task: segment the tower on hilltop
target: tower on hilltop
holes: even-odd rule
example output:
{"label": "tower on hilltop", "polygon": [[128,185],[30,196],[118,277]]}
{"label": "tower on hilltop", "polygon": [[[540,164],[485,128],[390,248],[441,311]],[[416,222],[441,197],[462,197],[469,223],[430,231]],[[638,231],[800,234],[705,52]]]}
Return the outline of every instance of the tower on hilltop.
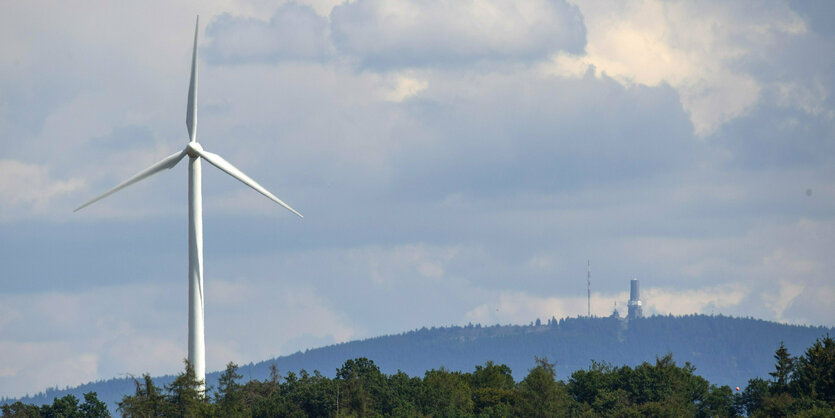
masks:
{"label": "tower on hilltop", "polygon": [[640,299],[639,288],[639,282],[637,278],[633,278],[631,281],[630,294],[630,298],[628,302],[628,311],[627,318],[629,319],[642,318],[642,303]]}

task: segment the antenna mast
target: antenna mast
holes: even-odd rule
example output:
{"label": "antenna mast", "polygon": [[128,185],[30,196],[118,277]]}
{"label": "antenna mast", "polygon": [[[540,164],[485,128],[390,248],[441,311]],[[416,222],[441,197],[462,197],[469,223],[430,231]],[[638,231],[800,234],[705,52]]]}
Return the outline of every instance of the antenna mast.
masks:
{"label": "antenna mast", "polygon": [[590,312],[590,260],[587,260],[587,266],[588,270],[587,275],[587,287],[588,307],[588,317],[591,317]]}

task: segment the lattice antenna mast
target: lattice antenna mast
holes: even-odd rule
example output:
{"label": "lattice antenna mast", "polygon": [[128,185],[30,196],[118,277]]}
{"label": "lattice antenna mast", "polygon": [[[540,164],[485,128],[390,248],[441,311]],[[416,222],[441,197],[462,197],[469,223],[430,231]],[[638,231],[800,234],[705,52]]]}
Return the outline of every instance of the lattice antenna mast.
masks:
{"label": "lattice antenna mast", "polygon": [[590,312],[590,260],[587,260],[587,300],[588,308],[587,306],[588,312],[588,317],[591,317]]}

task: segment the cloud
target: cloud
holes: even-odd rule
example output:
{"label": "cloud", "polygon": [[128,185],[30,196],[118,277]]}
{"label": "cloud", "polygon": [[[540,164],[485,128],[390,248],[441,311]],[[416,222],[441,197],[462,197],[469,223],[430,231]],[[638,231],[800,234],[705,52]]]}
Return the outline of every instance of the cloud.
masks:
{"label": "cloud", "polygon": [[[0,369],[9,371],[7,378],[0,378],[0,391],[9,396],[18,396],[39,391],[47,387],[79,384],[94,380],[116,376],[128,372],[139,374],[145,371],[157,374],[174,371],[182,355],[179,350],[170,349],[178,346],[177,341],[172,341],[170,316],[175,312],[168,303],[159,303],[166,299],[170,289],[157,287],[128,285],[103,287],[77,292],[53,292],[6,294],[0,295],[0,305],[15,313],[13,319],[0,324],[0,348],[6,354],[0,361]],[[27,321],[32,321],[38,325],[34,327]]]}
{"label": "cloud", "polygon": [[625,84],[636,83],[651,86],[667,83],[676,89],[698,135],[703,136],[713,133],[723,123],[745,114],[758,103],[763,86],[756,73],[739,66],[739,62],[752,56],[768,56],[771,46],[781,38],[802,35],[807,30],[803,20],[783,3],[774,1],[765,7],[759,2],[747,4],[718,2],[698,3],[680,1],[672,2],[634,0],[616,6],[590,1],[577,1],[578,7],[583,14],[588,31],[586,54],[562,54],[555,57],[553,71],[557,74],[579,76],[589,67],[598,74],[606,74]]}
{"label": "cloud", "polygon": [[749,291],[746,286],[740,283],[730,283],[724,285],[686,290],[678,290],[658,288],[642,289],[642,297],[645,314],[665,314],[682,315],[695,313],[712,314],[717,310],[722,312],[735,307],[742,302]]}
{"label": "cloud", "polygon": [[[491,302],[473,307],[463,315],[462,321],[486,324],[499,323],[528,323],[538,318],[544,321],[552,317],[560,318],[586,315],[589,301],[586,296],[546,296],[536,295],[523,291],[486,292]],[[748,292],[745,285],[738,283],[686,290],[674,290],[655,287],[641,288],[641,294],[645,316],[658,314],[665,315],[710,314],[736,308],[744,299]],[[615,308],[622,318],[627,314],[626,304],[630,293],[624,291],[613,293],[592,292],[590,302],[592,316],[603,317],[610,316]],[[628,280],[623,280],[624,288],[628,287]]]}
{"label": "cloud", "polygon": [[5,345],[0,374],[25,386],[43,371],[14,366],[31,362],[24,347],[85,365],[80,375],[178,371],[185,352],[186,178],[184,164],[73,215],[74,207],[185,145],[184,114],[194,19],[198,7],[209,36],[201,33],[200,140],[205,148],[221,155],[306,215],[302,221],[213,167],[204,168],[204,194],[208,359],[211,366],[261,359],[318,344],[470,321],[527,323],[537,318],[585,313],[586,259],[592,262],[593,314],[608,315],[615,301],[624,303],[630,277],[640,278],[650,313],[718,313],[824,325],[834,317],[831,282],[835,195],[833,176],[834,51],[825,13],[776,2],[727,3],[638,1],[600,6],[592,2],[395,2],[314,0],[311,7],[258,2],[166,3],[115,6],[55,4],[53,15],[22,1],[5,6],[0,16],[0,143],[4,152],[0,193],[0,327]]}
{"label": "cloud", "polygon": [[353,249],[347,254],[349,262],[357,268],[365,270],[365,274],[375,282],[389,286],[411,279],[416,279],[420,282],[440,280],[444,278],[445,266],[454,258],[459,251],[455,248],[448,248],[428,246],[423,244],[413,244],[384,248],[375,247]]}
{"label": "cloud", "polygon": [[386,100],[393,102],[402,102],[408,98],[416,95],[428,87],[428,82],[420,79],[409,77],[405,75],[398,75],[392,78],[390,87],[384,91],[383,96]]}
{"label": "cloud", "polygon": [[[6,294],[0,295],[0,336],[0,392],[7,396],[20,396],[54,386],[72,385],[121,375],[149,373],[154,375],[176,373],[187,355],[185,334],[187,297],[187,284],[184,275],[178,285],[150,281],[143,284],[115,285],[90,288],[78,291]],[[229,360],[242,363],[290,353],[310,347],[304,344],[312,339],[318,341],[343,342],[354,338],[354,330],[342,315],[333,311],[315,289],[308,286],[282,284],[274,281],[224,280],[214,277],[206,283],[207,370],[220,370]]]}
{"label": "cloud", "polygon": [[764,292],[763,297],[766,306],[774,312],[775,317],[779,320],[785,320],[784,315],[786,310],[804,290],[804,284],[800,283],[795,283],[785,280],[779,282],[779,291],[775,293],[774,291]]}
{"label": "cloud", "polygon": [[[330,302],[322,297],[320,291],[310,286],[283,283],[273,280],[239,278],[228,280],[214,278],[206,284],[207,325],[212,320],[213,336],[207,337],[207,345],[219,347],[219,353],[212,354],[211,367],[221,368],[229,361],[241,362],[289,354],[309,347],[301,344],[311,339],[344,342],[355,337],[356,331],[347,317],[333,309]],[[221,357],[224,353],[232,358]]]}
{"label": "cloud", "polygon": [[692,141],[686,115],[680,106],[675,92],[668,88],[625,87],[608,78],[589,77],[578,80],[567,80],[542,74],[535,70],[518,70],[508,74],[496,73],[469,76],[466,83],[458,82],[458,76],[433,74],[427,78],[429,86],[406,109],[417,128],[404,124],[403,128],[411,130],[398,136],[406,147],[391,157],[397,162],[396,189],[436,197],[454,193],[498,196],[510,190],[548,192],[620,180],[650,177],[659,173],[685,169],[699,152]]}
{"label": "cloud", "polygon": [[0,179],[0,220],[7,221],[17,218],[40,214],[50,211],[50,203],[57,198],[74,192],[85,185],[84,180],[77,178],[62,180],[52,178],[48,167],[35,164],[31,164],[13,160],[0,160],[0,170],[3,174]]}
{"label": "cloud", "polygon": [[95,354],[87,353],[82,354],[74,353],[69,353],[72,349],[71,345],[61,341],[35,342],[13,342],[0,340],[0,351],[4,354],[0,362],[0,389],[6,397],[17,397],[35,393],[49,387],[61,387],[89,382],[100,378],[98,371],[98,359]]}
{"label": "cloud", "polygon": [[[551,318],[561,318],[578,316],[587,314],[588,300],[585,296],[561,297],[545,297],[520,291],[504,291],[492,296],[493,302],[476,306],[467,312],[462,319],[462,321],[484,324],[516,324],[533,322],[537,318],[545,322]],[[621,316],[625,315],[625,301],[629,295],[624,292],[613,294],[602,294],[594,291],[591,296],[592,316],[604,317],[611,315],[616,302],[621,302],[619,309]]]}
{"label": "cloud", "polygon": [[362,65],[375,68],[410,67],[462,65],[484,60],[498,60],[524,61],[543,59],[547,54],[562,50],[572,52],[582,52],[585,41],[585,31],[582,18],[575,7],[562,0],[541,0],[522,2],[499,0],[481,1],[449,1],[445,0],[389,2],[382,0],[360,0],[344,3],[334,8],[331,13],[332,39],[341,54],[356,57]]}
{"label": "cloud", "polygon": [[211,22],[205,31],[210,39],[206,49],[206,55],[211,63],[225,65],[256,62],[267,63],[289,60],[312,60],[316,61],[325,59],[332,53],[328,35],[328,22],[326,18],[319,15],[311,7],[289,2],[278,8],[268,22],[252,18],[237,17],[227,14],[221,15]]}

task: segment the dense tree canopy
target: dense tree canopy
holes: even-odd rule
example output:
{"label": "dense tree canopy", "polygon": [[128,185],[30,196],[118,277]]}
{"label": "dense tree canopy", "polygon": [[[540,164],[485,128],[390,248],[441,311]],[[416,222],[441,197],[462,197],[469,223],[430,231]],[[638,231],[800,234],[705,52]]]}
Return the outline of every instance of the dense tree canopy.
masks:
{"label": "dense tree canopy", "polygon": [[37,417],[52,418],[102,418],[111,416],[105,404],[99,400],[95,392],[89,392],[84,395],[84,402],[80,404],[78,399],[74,395],[69,395],[62,397],[56,397],[51,405],[45,404],[40,407],[33,405],[20,402],[16,402],[12,404],[5,404],[0,408],[3,417],[10,417],[33,418]]}
{"label": "dense tree canopy", "polygon": [[[818,340],[801,356],[792,358],[783,344],[776,350],[773,380],[751,379],[743,391],[736,393],[728,386],[716,386],[696,374],[695,368],[688,363],[678,366],[670,354],[633,367],[593,361],[587,369],[574,371],[564,382],[556,378],[555,364],[543,358],[536,358],[536,364],[521,381],[515,382],[507,365],[488,362],[467,373],[440,368],[426,371],[423,377],[411,377],[401,371],[388,376],[369,358],[347,360],[330,379],[318,371],[281,374],[274,366],[268,379],[242,382],[237,365],[229,362],[216,387],[203,392],[188,361],[183,372],[161,390],[148,375],[135,380],[135,394],[123,397],[118,411],[125,417],[364,417],[391,416],[414,417],[491,417],[658,416],[727,417],[747,415],[757,417],[789,416],[822,417],[835,415],[835,342],[828,336]],[[19,402],[2,406],[3,417],[108,417],[107,409],[94,393],[87,393],[82,404],[72,395],[54,399],[53,405],[35,406]]]}

